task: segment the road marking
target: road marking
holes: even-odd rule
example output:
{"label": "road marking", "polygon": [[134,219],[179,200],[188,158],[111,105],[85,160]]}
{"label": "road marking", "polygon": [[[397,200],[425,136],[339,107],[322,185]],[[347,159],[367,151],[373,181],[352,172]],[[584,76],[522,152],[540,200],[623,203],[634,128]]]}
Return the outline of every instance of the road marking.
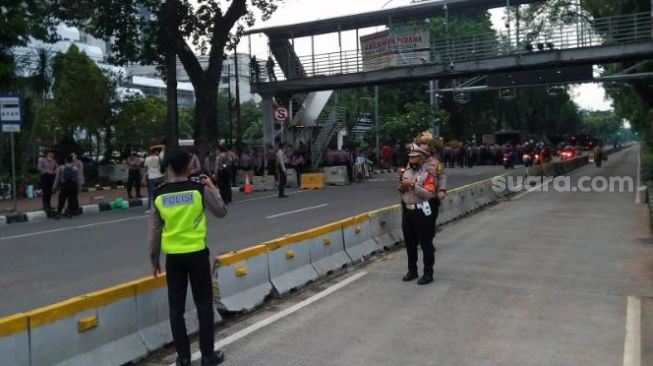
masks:
{"label": "road marking", "polygon": [[[342,281],[291,307],[273,315],[237,332],[232,335],[227,337],[222,340],[215,343],[215,350],[223,349],[223,348],[245,337],[296,312],[328,296],[336,291],[345,287],[358,280],[369,273],[364,271],[353,275]],[[193,361],[201,358],[201,352],[195,352],[192,356]],[[173,366],[176,364],[172,364],[169,366]]]}
{"label": "road marking", "polygon": [[268,216],[264,219],[271,219],[289,215],[298,213],[311,210],[322,208],[328,206],[328,204],[324,204],[320,205],[314,206],[286,212]]}
{"label": "road marking", "polygon": [[627,301],[627,314],[625,332],[623,366],[641,366],[641,301],[639,298],[632,296],[628,296]]}
{"label": "road marking", "polygon": [[641,198],[642,192],[640,191],[641,183],[640,171],[641,169],[641,145],[640,143],[639,148],[637,154],[637,164],[636,181],[637,179],[635,203],[638,205],[642,203]]}
{"label": "road marking", "polygon": [[114,220],[82,225],[43,231],[5,237],[0,237],[0,241],[27,237],[34,236],[43,235],[52,233],[86,228],[98,226],[103,225],[143,219],[149,217],[140,215],[135,217]]}
{"label": "road marking", "polygon": [[475,172],[473,173],[467,174],[467,176],[471,177],[475,176],[479,176],[487,173],[485,172]]}
{"label": "road marking", "polygon": [[525,191],[520,193],[515,196],[512,200],[516,200],[520,199],[529,194],[533,192],[541,192],[543,186],[548,186],[553,180],[553,178],[550,178],[541,183],[539,183],[535,186],[525,190]]}
{"label": "road marking", "polygon": [[[257,201],[267,199],[273,198],[277,198],[279,196],[276,194],[272,195],[254,198],[250,199],[234,201],[234,203],[244,203]],[[300,190],[298,191],[286,193],[289,195],[302,194],[300,193],[310,192],[310,190]]]}

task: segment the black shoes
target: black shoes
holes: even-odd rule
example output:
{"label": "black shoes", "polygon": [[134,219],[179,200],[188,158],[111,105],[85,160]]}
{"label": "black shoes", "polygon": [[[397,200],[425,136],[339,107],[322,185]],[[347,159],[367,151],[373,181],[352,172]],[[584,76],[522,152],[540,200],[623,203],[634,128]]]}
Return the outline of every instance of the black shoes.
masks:
{"label": "black shoes", "polygon": [[419,277],[417,273],[415,272],[408,272],[402,279],[402,281],[407,282],[411,281],[418,278]]}
{"label": "black shoes", "polygon": [[416,283],[419,285],[425,285],[431,283],[434,279],[432,273],[431,275],[427,274],[423,275],[420,279],[418,273],[414,272],[409,272],[401,279],[405,282],[407,282],[415,280],[415,279],[419,278],[418,282]]}
{"label": "black shoes", "polygon": [[429,275],[425,274],[418,280],[417,284],[420,285],[425,285],[433,282],[433,275]]}
{"label": "black shoes", "polygon": [[222,364],[224,360],[224,353],[221,351],[215,351],[214,354],[204,357],[203,355],[201,362],[201,366],[216,366]]}
{"label": "black shoes", "polygon": [[191,366],[191,360],[189,359],[184,359],[177,357],[175,365],[178,366]]}
{"label": "black shoes", "polygon": [[[203,356],[201,360],[201,366],[216,366],[222,364],[224,361],[224,353],[221,351],[215,351],[212,355],[208,356]],[[177,358],[176,362],[176,366],[191,366],[191,360],[187,359]]]}

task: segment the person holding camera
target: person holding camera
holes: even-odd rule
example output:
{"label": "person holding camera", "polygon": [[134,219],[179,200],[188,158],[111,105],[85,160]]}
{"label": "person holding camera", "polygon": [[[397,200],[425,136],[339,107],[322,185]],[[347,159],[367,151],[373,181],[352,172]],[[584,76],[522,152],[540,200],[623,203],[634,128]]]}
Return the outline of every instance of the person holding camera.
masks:
{"label": "person holding camera", "polygon": [[178,357],[176,362],[177,366],[191,366],[190,345],[184,318],[188,281],[189,279],[199,321],[199,332],[202,366],[213,366],[224,362],[223,352],[214,350],[214,317],[211,269],[209,250],[206,245],[206,209],[217,217],[224,217],[227,213],[225,204],[211,179],[203,173],[194,180],[188,180],[193,168],[191,154],[182,150],[176,150],[166,154],[165,161],[169,171],[169,181],[155,189],[154,200],[149,218],[148,238],[150,258],[155,278],[161,274],[160,251],[166,254],[166,276],[172,336]]}

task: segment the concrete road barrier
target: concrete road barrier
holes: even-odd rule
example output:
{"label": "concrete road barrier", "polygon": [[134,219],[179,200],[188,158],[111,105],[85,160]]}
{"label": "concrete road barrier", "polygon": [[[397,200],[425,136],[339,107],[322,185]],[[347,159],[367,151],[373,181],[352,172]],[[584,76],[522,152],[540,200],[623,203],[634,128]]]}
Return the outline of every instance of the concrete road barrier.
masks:
{"label": "concrete road barrier", "polygon": [[324,180],[324,175],[320,173],[306,173],[301,175],[301,185],[300,189],[324,189],[325,185]]}
{"label": "concrete road barrier", "polygon": [[388,249],[396,245],[401,239],[395,235],[393,226],[398,224],[394,221],[393,212],[393,208],[387,208],[370,212],[369,211],[371,236],[380,248]]}
{"label": "concrete road barrier", "polygon": [[323,276],[346,266],[352,263],[352,261],[345,251],[341,223],[337,222],[310,230],[305,232],[306,238],[309,242],[309,247],[311,263],[319,275]]}
{"label": "concrete road barrier", "polygon": [[268,260],[270,280],[277,294],[284,295],[313,281],[319,277],[318,273],[312,265],[311,262],[309,245],[311,240],[306,233],[297,233],[282,238],[276,239],[265,244],[268,249]]}
{"label": "concrete road barrier", "polygon": [[30,364],[30,350],[29,327],[29,317],[25,314],[21,313],[0,319],[0,365],[7,366],[22,366]]}
{"label": "concrete road barrier", "polygon": [[324,168],[324,179],[326,185],[333,185],[342,186],[350,184],[348,177],[347,166],[331,166]]}
{"label": "concrete road barrier", "polygon": [[273,289],[269,279],[268,254],[266,245],[259,245],[216,257],[216,273],[219,292],[219,304],[222,309],[231,312],[249,311],[261,305]]}
{"label": "concrete road barrier", "polygon": [[297,173],[295,169],[293,168],[288,168],[287,171],[287,178],[286,187],[289,188],[299,188],[297,182]]}
{"label": "concrete road barrier", "polygon": [[254,191],[272,191],[276,190],[275,181],[275,177],[270,175],[264,176],[254,176],[253,181],[253,187]]}
{"label": "concrete road barrier", "polygon": [[32,366],[60,364],[73,365],[121,365],[147,354],[147,350],[139,335],[135,287],[131,282],[32,311],[28,313],[30,324],[30,357]]}
{"label": "concrete road barrier", "polygon": [[369,214],[363,214],[341,221],[343,234],[345,250],[353,262],[358,262],[383,249],[372,238]]}

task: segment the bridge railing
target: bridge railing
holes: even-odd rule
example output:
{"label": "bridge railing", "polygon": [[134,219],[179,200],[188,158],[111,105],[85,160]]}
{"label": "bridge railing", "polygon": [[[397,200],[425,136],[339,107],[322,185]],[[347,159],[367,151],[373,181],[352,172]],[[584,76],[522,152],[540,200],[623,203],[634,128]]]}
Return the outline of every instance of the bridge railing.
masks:
{"label": "bridge railing", "polygon": [[[361,50],[346,50],[329,53],[301,56],[297,58],[308,78],[349,74],[409,66],[445,64],[482,59],[538,52],[553,52],[560,50],[628,43],[651,39],[651,17],[649,12],[625,15],[621,15],[578,22],[545,25],[535,30],[525,28],[518,31],[490,33],[442,38],[432,40],[430,50],[422,52],[401,53],[391,62],[381,58],[364,60]],[[252,83],[262,83],[275,81],[269,74],[264,61],[259,64],[260,74],[258,78],[252,72]],[[274,74],[277,81],[288,80],[279,65],[275,65]]]}

